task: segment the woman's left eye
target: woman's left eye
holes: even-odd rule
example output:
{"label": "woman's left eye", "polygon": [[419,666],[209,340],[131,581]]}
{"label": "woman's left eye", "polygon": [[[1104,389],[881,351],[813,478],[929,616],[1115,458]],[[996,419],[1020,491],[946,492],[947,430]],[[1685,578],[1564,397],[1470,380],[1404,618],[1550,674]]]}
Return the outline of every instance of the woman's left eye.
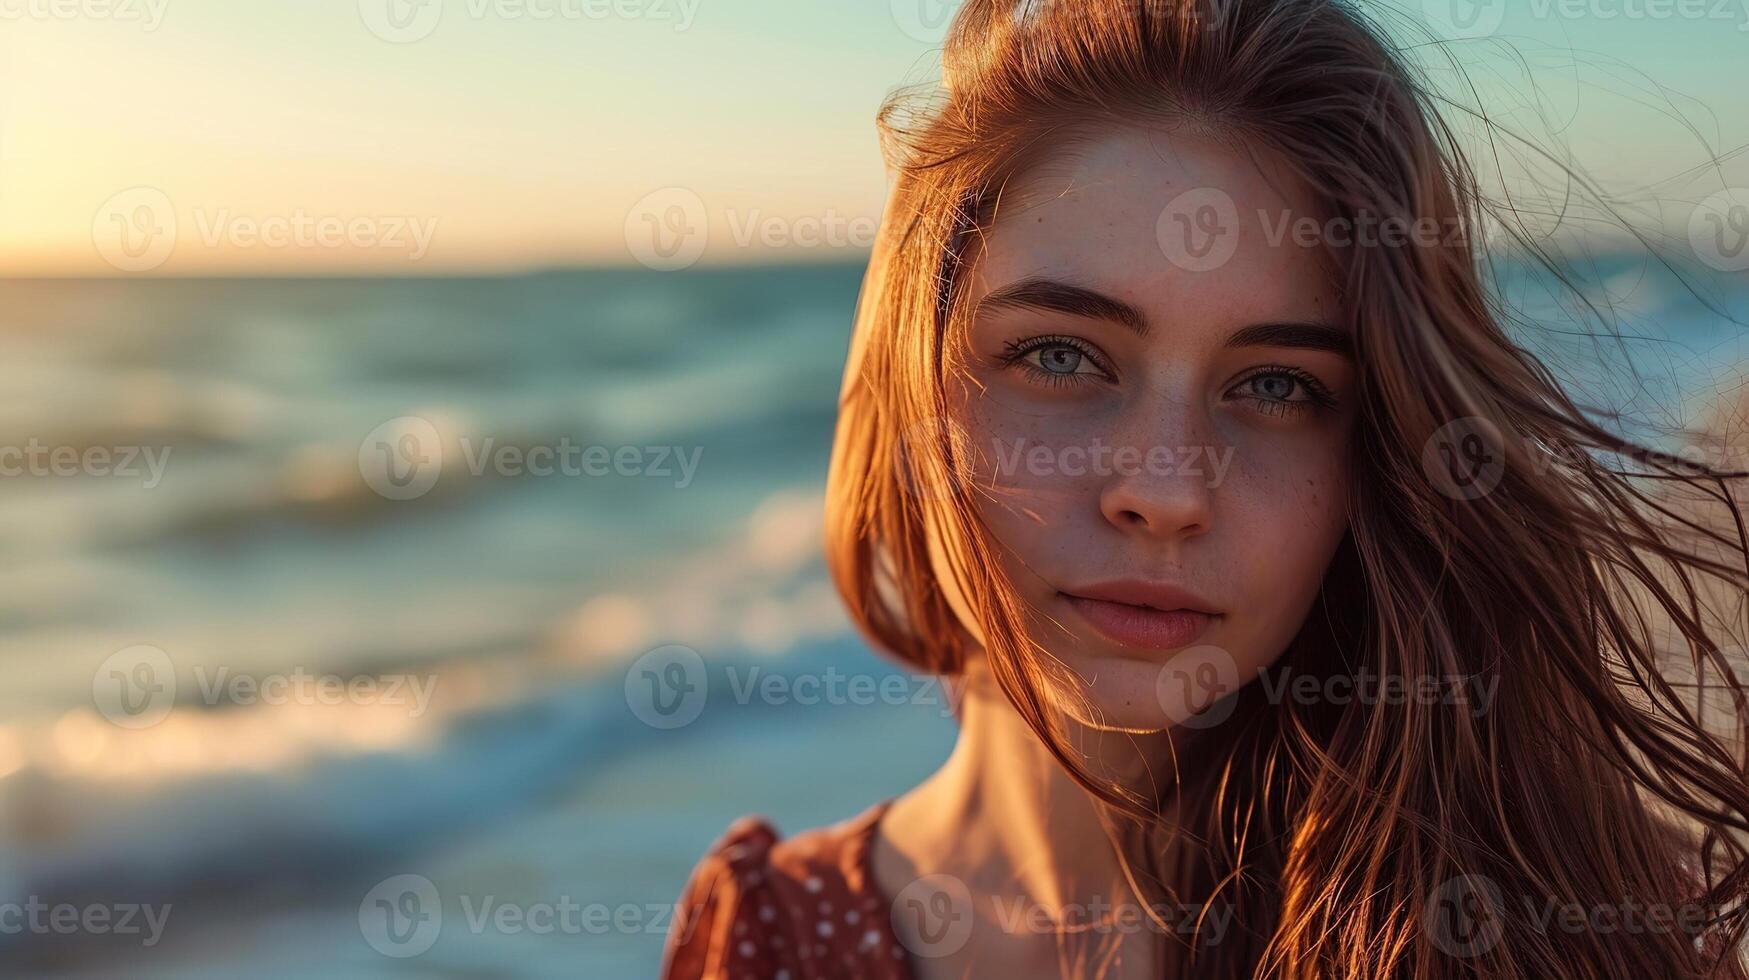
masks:
{"label": "woman's left eye", "polygon": [[1296,370],[1270,369],[1258,372],[1242,380],[1229,391],[1229,395],[1252,400],[1264,413],[1279,416],[1299,413],[1315,407],[1328,406],[1334,401],[1326,388],[1315,377]]}

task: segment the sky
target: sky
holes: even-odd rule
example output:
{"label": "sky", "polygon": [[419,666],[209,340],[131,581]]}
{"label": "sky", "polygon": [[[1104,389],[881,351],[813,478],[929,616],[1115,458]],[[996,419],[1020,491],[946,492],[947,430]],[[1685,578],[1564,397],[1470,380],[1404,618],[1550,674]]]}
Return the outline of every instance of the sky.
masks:
{"label": "sky", "polygon": [[[843,260],[866,251],[887,187],[872,118],[893,86],[932,77],[948,4],[934,0],[0,0],[0,275],[427,274],[516,271],[562,266]],[[1494,117],[1561,143],[1599,184],[1673,227],[1709,192],[1749,184],[1749,165],[1730,151],[1749,142],[1749,0],[1400,0],[1398,17],[1422,19],[1453,42]],[[661,230],[702,214],[709,233],[676,253],[661,245]]]}

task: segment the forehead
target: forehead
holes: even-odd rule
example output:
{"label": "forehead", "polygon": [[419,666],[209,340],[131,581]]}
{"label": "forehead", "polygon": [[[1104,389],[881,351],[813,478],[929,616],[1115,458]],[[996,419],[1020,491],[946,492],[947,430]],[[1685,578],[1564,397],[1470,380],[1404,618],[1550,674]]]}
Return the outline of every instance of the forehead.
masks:
{"label": "forehead", "polygon": [[1006,283],[1029,277],[1057,278],[1096,288],[1133,305],[1157,322],[1244,323],[1283,318],[1334,321],[1338,315],[1330,258],[1324,247],[1309,247],[1292,233],[1296,222],[1321,222],[1319,203],[1299,179],[1270,154],[1210,137],[1155,129],[1118,129],[1079,139],[1040,161],[1005,189],[993,223],[982,238],[970,287],[973,299]]}

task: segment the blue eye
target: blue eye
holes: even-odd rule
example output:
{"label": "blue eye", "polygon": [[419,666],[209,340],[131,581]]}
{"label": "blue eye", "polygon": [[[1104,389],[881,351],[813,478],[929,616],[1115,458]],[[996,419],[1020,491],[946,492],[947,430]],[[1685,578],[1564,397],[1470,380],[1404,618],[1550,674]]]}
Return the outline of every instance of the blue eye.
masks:
{"label": "blue eye", "polygon": [[1053,385],[1078,384],[1096,380],[1112,380],[1112,375],[1102,365],[1098,354],[1082,341],[1067,337],[1035,337],[1027,340],[1009,343],[1002,359],[1004,363],[1022,369],[1041,382]]}
{"label": "blue eye", "polygon": [[[1257,375],[1245,383],[1256,396],[1279,401],[1301,401],[1306,400],[1303,384],[1296,379],[1285,375]],[[1299,398],[1292,397],[1298,392],[1303,396]]]}
{"label": "blue eye", "polygon": [[1065,346],[1040,348],[1033,352],[1037,357],[1037,363],[1044,370],[1059,374],[1075,374],[1084,359],[1084,355],[1076,349]]}
{"label": "blue eye", "polygon": [[1318,407],[1333,407],[1336,399],[1317,378],[1296,368],[1271,367],[1262,369],[1243,379],[1229,391],[1229,395],[1250,400],[1263,413],[1279,417],[1295,414]]}

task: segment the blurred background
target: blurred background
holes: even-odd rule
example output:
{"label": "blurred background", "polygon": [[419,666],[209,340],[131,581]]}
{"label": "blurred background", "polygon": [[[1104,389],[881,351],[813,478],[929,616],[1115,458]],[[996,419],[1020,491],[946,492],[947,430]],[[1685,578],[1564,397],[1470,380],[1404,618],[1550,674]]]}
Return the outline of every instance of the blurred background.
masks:
{"label": "blurred background", "polygon": [[[887,187],[872,118],[894,86],[931,81],[952,3],[923,0],[0,0],[0,726],[0,975],[56,977],[653,977],[676,896],[695,861],[734,817],[759,812],[788,833],[853,815],[928,774],[952,748],[948,698],[930,680],[900,675],[853,637],[819,560],[821,496],[852,309]],[[1548,358],[1580,399],[1675,447],[1720,398],[1740,397],[1749,279],[1749,1],[1420,0],[1366,4],[1461,107],[1450,116],[1491,190],[1510,202],[1573,282],[1570,290],[1507,249],[1494,256],[1498,294],[1522,341]]]}

